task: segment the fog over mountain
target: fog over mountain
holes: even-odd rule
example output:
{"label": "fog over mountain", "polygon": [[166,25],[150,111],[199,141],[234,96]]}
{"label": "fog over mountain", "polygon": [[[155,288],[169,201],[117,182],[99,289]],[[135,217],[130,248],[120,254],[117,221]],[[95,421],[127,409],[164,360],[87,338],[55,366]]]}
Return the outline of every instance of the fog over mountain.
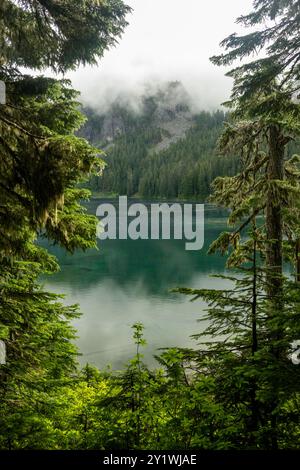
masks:
{"label": "fog over mountain", "polygon": [[209,60],[210,56],[220,51],[219,42],[234,31],[239,32],[241,27],[235,23],[235,19],[251,9],[252,0],[211,0],[205,3],[198,0],[132,0],[126,1],[134,10],[128,17],[129,24],[118,46],[107,52],[98,66],[82,68],[69,75],[75,87],[81,91],[83,103],[104,112],[116,100],[130,100],[132,106],[138,108],[140,104],[140,96],[144,94],[150,82],[153,88],[159,88],[161,82],[180,80],[193,99],[193,106],[196,110],[207,109],[213,110],[219,107],[221,102],[227,99],[231,88],[231,79],[224,77],[225,69],[213,66]]}

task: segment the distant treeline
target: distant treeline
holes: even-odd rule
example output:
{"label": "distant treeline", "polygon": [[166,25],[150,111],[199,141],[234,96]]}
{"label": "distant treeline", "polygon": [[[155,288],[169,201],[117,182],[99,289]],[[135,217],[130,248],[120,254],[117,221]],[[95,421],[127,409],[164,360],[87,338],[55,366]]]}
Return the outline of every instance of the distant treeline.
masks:
{"label": "distant treeline", "polygon": [[156,145],[169,135],[167,131],[159,128],[155,122],[151,122],[151,116],[143,116],[136,120],[127,112],[122,114],[125,131],[116,137],[110,144],[100,139],[101,128],[103,124],[103,117],[97,117],[90,110],[86,110],[89,120],[83,133],[85,137],[92,139],[94,144],[107,146],[105,159],[107,166],[102,177],[91,177],[89,184],[90,188],[95,191],[123,194],[130,196],[173,198],[205,198],[209,195],[211,182],[218,176],[232,175],[236,173],[238,165],[238,159],[234,157],[223,157],[216,154],[216,144],[226,119],[225,113],[221,111],[212,113],[203,111],[193,118],[193,125],[183,138],[172,144],[166,149],[162,151],[156,151]]}

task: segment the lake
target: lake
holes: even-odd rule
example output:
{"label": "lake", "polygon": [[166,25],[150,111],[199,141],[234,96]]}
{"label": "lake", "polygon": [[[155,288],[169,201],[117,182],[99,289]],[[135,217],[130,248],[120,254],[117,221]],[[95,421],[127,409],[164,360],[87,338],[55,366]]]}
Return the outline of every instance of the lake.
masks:
{"label": "lake", "polygon": [[[226,212],[211,205],[205,205],[205,244],[203,249],[198,251],[185,251],[185,240],[107,240],[98,242],[98,250],[78,251],[72,256],[57,246],[50,246],[49,250],[57,257],[62,271],[51,276],[43,277],[42,281],[46,289],[65,295],[64,303],[69,304],[79,304],[82,315],[74,324],[78,331],[77,344],[81,354],[79,360],[82,365],[89,363],[104,369],[108,364],[114,369],[122,368],[135,353],[135,348],[131,339],[132,334],[131,327],[135,322],[142,322],[145,327],[145,335],[147,345],[143,352],[145,362],[152,366],[155,362],[153,355],[158,354],[160,348],[177,346],[182,347],[197,345],[189,336],[201,331],[205,324],[197,322],[204,314],[205,305],[201,301],[191,302],[187,297],[170,292],[174,287],[221,288],[225,285],[223,280],[210,278],[215,274],[225,274],[225,259],[217,255],[207,255],[208,246],[226,227]],[[89,213],[95,214],[98,205],[105,201],[93,199],[87,205]],[[47,246],[46,241],[41,241],[42,246]]]}

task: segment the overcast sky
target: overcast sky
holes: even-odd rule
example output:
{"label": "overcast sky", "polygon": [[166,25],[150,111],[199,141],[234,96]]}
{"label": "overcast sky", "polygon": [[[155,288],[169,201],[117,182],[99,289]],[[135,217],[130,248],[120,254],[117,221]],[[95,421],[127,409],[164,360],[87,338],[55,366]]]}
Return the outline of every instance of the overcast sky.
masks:
{"label": "overcast sky", "polygon": [[252,0],[126,0],[134,10],[128,17],[129,24],[118,46],[107,52],[97,67],[81,68],[70,75],[74,86],[82,92],[82,101],[97,107],[103,107],[118,96],[121,91],[139,94],[145,81],[180,80],[192,96],[196,106],[201,109],[216,108],[228,97],[231,86],[231,80],[224,77],[225,70],[212,65],[209,60],[210,56],[220,51],[219,44],[222,39],[233,32],[238,32],[240,27],[235,24],[235,20],[239,15],[248,13],[251,9]]}

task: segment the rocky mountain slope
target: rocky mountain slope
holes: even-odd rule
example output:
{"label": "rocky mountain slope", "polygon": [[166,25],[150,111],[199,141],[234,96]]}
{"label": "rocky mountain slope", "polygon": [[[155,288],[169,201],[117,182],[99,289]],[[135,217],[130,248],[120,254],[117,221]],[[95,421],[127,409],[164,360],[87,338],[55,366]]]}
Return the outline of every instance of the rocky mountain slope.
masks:
{"label": "rocky mountain slope", "polygon": [[232,174],[236,169],[236,158],[222,159],[216,155],[215,150],[217,140],[221,132],[226,115],[219,111],[214,113],[202,112],[197,114],[193,112],[192,100],[180,82],[172,82],[161,85],[154,90],[150,88],[145,94],[133,100],[123,95],[102,114],[100,110],[84,109],[89,120],[81,131],[81,135],[106,152],[107,167],[102,178],[94,177],[88,185],[94,190],[107,193],[134,195],[150,198],[206,198],[209,193],[212,180],[219,175]]}
{"label": "rocky mountain slope", "polygon": [[138,102],[132,103],[130,97],[120,96],[120,100],[112,103],[109,109],[103,114],[98,110],[86,109],[83,111],[87,114],[89,121],[80,133],[94,144],[106,147],[112,143],[119,137],[140,127],[145,125],[161,129],[162,133],[161,141],[154,146],[154,151],[159,151],[164,150],[174,143],[183,138],[194,123],[194,117],[191,111],[191,99],[181,83],[179,82],[172,82],[161,85],[153,94],[146,94],[140,97]]}

